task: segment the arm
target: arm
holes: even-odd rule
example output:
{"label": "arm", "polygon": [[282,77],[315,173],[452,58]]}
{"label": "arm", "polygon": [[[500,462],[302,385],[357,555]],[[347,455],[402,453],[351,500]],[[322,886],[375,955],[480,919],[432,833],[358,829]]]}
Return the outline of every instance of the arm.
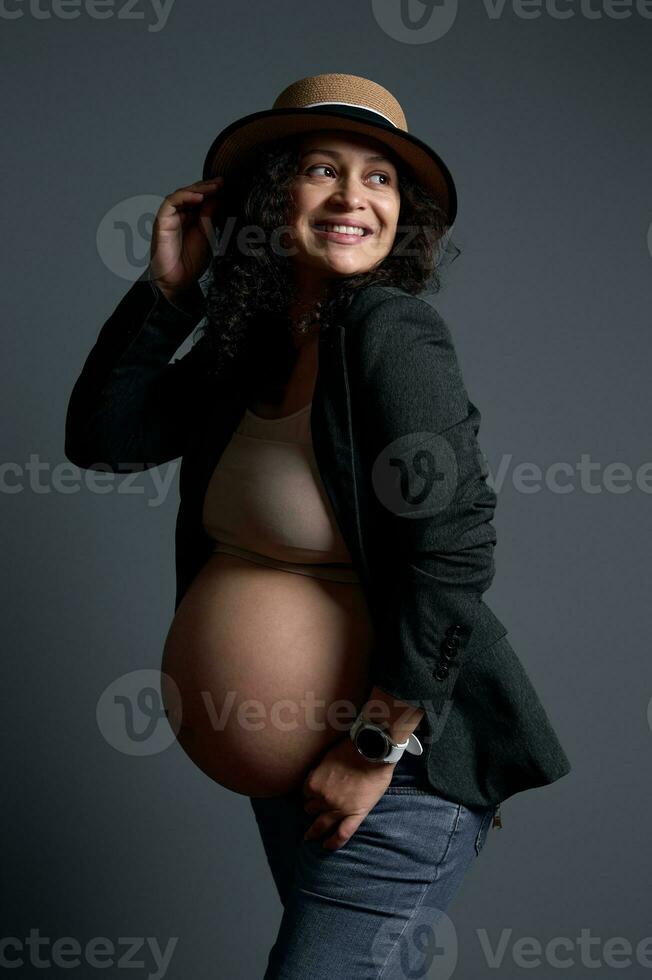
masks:
{"label": "arm", "polygon": [[376,685],[374,685],[363,708],[366,719],[377,724],[383,724],[392,740],[398,742],[404,742],[415,729],[424,714],[424,710],[412,706],[408,703],[394,697]]}
{"label": "arm", "polygon": [[[451,696],[456,679],[474,642],[482,644],[487,624],[495,630],[502,625],[481,601],[494,576],[493,550],[497,538],[491,521],[497,497],[486,481],[487,469],[476,439],[481,415],[468,399],[449,329],[433,308],[416,296],[388,295],[370,311],[361,330],[354,358],[356,385],[353,410],[358,415],[363,473],[387,566],[381,578],[388,586],[379,607],[378,640],[371,672],[371,683],[395,700],[396,709],[428,705],[438,714]],[[403,729],[410,732],[418,721],[417,717]]]}
{"label": "arm", "polygon": [[197,396],[202,349],[199,342],[182,358],[169,363],[171,357],[202,317],[205,306],[202,291],[198,285],[174,297],[174,303],[145,275],[134,283],[103,326],[74,386],[68,404],[65,427],[65,456],[82,468],[118,471],[122,465],[147,469],[183,455],[192,422],[192,412]]}
{"label": "arm", "polygon": [[[370,669],[371,692],[362,710],[371,721],[385,721],[394,741],[405,741],[426,711],[431,722],[425,742],[435,741],[432,720],[450,697],[457,671],[475,642],[484,644],[492,629],[506,631],[480,599],[492,579],[495,532],[490,522],[496,497],[485,481],[487,473],[476,440],[480,414],[468,400],[448,329],[434,310],[421,299],[381,288],[382,299],[346,332],[352,415],[361,470],[362,496],[377,547],[373,557],[376,642]],[[346,842],[385,791],[392,777],[393,765],[371,766],[359,757],[348,736],[338,740],[304,781],[305,809],[319,815],[304,835],[306,840],[338,827],[322,845],[334,849]],[[442,663],[442,643],[453,653],[450,662]]]}

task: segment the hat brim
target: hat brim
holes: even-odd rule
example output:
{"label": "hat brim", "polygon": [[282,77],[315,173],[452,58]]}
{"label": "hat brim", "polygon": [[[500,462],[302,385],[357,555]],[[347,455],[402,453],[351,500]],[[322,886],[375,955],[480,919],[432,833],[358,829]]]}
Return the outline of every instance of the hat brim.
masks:
{"label": "hat brim", "polygon": [[322,106],[309,108],[289,108],[264,110],[244,116],[221,131],[211,145],[205,158],[202,177],[206,180],[219,175],[226,177],[236,169],[241,158],[260,144],[281,137],[329,128],[333,128],[365,134],[384,142],[413,172],[415,177],[439,202],[447,215],[449,228],[453,225],[457,212],[457,192],[451,173],[439,155],[424,142],[379,117],[377,122],[369,119],[370,112],[357,113],[353,107],[340,110]]}

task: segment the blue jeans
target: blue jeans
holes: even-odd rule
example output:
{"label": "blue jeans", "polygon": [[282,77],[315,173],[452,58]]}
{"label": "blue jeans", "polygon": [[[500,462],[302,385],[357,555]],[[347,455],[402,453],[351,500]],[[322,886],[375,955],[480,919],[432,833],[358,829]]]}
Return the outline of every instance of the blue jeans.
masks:
{"label": "blue jeans", "polygon": [[437,921],[450,904],[471,864],[482,850],[496,807],[470,808],[438,796],[426,780],[423,757],[405,753],[394,768],[391,784],[344,846],[332,851],[322,848],[322,837],[303,842],[302,835],[317,817],[304,811],[302,793],[273,798],[250,797],[266,855],[284,910],[277,938],[270,952],[264,980],[400,980],[427,976],[434,956],[442,954],[440,939],[434,931]]}

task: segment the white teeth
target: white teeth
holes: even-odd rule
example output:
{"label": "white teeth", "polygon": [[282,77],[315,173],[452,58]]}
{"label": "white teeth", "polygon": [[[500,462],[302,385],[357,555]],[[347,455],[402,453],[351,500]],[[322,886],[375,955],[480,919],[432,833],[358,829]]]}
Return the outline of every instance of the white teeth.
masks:
{"label": "white teeth", "polygon": [[316,224],[315,227],[320,230],[337,232],[347,234],[355,234],[362,236],[366,234],[364,229],[358,226],[351,226],[331,224]]}

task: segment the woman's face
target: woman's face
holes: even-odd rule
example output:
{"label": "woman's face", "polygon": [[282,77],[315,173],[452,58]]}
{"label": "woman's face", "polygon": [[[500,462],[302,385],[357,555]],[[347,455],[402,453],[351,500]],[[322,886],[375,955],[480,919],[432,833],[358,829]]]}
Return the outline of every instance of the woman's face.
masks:
{"label": "woman's face", "polygon": [[[294,252],[293,259],[299,270],[312,280],[337,276],[349,276],[369,271],[388,255],[394,242],[400,208],[400,198],[397,171],[382,143],[362,135],[340,131],[320,131],[301,138],[298,170],[290,188],[294,209],[290,232]],[[332,225],[347,226],[334,231]]]}

